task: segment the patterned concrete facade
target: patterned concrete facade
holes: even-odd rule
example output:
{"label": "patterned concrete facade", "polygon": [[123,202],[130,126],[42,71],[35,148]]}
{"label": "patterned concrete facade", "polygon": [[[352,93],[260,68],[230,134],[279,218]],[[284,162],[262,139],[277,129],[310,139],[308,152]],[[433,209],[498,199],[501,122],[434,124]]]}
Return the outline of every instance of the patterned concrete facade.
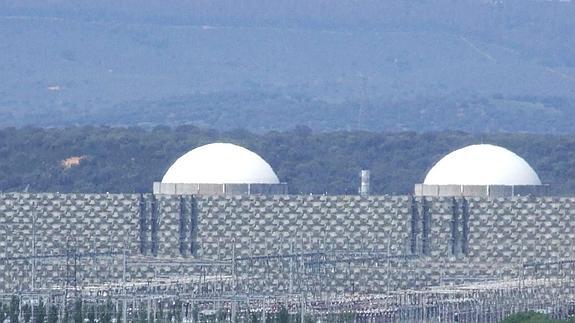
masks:
{"label": "patterned concrete facade", "polygon": [[[443,283],[516,276],[521,263],[575,257],[571,244],[575,237],[575,198],[542,197],[468,198],[393,196],[246,196],[216,196],[206,197],[167,195],[107,194],[7,193],[0,196],[0,285],[3,292],[12,292],[31,288],[31,266],[36,265],[35,287],[53,285],[72,278],[71,265],[56,257],[74,254],[80,269],[73,277],[83,283],[119,280],[122,275],[122,260],[116,256],[126,250],[132,257],[143,256],[177,259],[237,259],[237,272],[242,282],[240,288],[246,291],[294,291],[304,289],[315,292],[380,292],[390,289],[415,288]],[[158,273],[144,267],[130,267],[127,275],[131,278],[144,278],[171,272],[176,266],[167,266]],[[28,257],[33,255],[34,246],[38,257],[34,265]]]}

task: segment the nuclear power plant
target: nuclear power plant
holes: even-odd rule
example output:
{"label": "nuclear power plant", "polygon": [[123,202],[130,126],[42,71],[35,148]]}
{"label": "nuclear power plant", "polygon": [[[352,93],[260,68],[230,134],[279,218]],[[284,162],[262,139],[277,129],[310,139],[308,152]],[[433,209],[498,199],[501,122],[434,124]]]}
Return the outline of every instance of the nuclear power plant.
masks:
{"label": "nuclear power plant", "polygon": [[17,192],[0,194],[0,288],[5,301],[16,296],[22,304],[38,304],[41,300],[56,312],[60,321],[69,316],[78,300],[84,308],[111,309],[118,321],[161,320],[196,322],[277,322],[283,314],[292,322],[496,322],[513,313],[534,310],[561,319],[575,314],[575,247],[575,197],[548,197],[548,188],[527,161],[505,148],[485,144],[468,146],[452,152],[431,166],[422,184],[414,183],[414,194],[400,196],[370,195],[370,171],[358,173],[358,195],[288,195],[288,187],[263,158],[243,147],[226,143],[215,143],[196,148],[176,160],[150,194],[31,193]]}

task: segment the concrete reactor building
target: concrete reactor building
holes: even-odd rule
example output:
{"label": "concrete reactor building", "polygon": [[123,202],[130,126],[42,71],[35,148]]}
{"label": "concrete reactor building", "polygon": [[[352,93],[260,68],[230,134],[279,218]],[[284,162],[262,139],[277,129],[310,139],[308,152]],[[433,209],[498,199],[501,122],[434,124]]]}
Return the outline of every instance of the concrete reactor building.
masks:
{"label": "concrete reactor building", "polygon": [[502,147],[486,144],[479,144],[465,147],[450,153],[444,157],[433,166],[425,178],[424,183],[415,185],[415,195],[420,196],[482,196],[499,197],[521,195],[546,195],[548,186],[542,185],[538,175],[524,159],[512,152]]}
{"label": "concrete reactor building", "polygon": [[280,182],[272,167],[262,158],[255,153],[243,147],[228,143],[213,143],[196,148],[177,159],[165,174],[161,182],[154,183],[154,194],[198,194],[202,195],[239,194],[287,194],[287,185]]}

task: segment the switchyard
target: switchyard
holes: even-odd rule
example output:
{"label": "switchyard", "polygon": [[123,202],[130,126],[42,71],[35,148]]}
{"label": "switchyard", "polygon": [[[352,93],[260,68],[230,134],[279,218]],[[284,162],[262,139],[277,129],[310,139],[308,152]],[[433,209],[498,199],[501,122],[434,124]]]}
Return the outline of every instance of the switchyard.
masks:
{"label": "switchyard", "polygon": [[[45,308],[53,309],[57,321],[67,321],[82,308],[84,316],[92,314],[95,319],[106,321],[104,312],[117,321],[252,322],[278,322],[283,317],[289,322],[323,321],[333,322],[497,322],[513,313],[534,310],[541,311],[555,318],[566,318],[575,314],[575,260],[571,259],[523,264],[515,268],[514,278],[488,277],[448,277],[438,285],[420,289],[386,290],[379,293],[335,293],[301,289],[285,292],[264,292],[250,288],[250,279],[242,279],[235,269],[236,262],[266,259],[261,257],[206,261],[198,260],[149,257],[130,257],[123,253],[93,254],[88,257],[119,258],[122,268],[121,279],[100,283],[84,284],[77,276],[84,265],[76,260],[70,269],[71,260],[81,256],[70,253],[66,255],[66,266],[73,276],[59,284],[38,288],[32,288],[2,295],[1,300],[4,304],[18,300],[20,316],[24,315],[22,308],[27,305],[38,310],[39,302],[45,302]],[[145,266],[154,270],[169,265],[193,267],[198,274],[183,274],[176,272],[163,276],[159,275],[147,279],[129,278],[127,274],[132,266]],[[342,262],[360,262],[364,267],[368,261],[392,260],[378,255],[366,258],[355,253],[347,255],[339,254],[336,259],[325,259],[331,265]],[[293,253],[282,255],[269,255],[269,259],[287,258],[294,267],[303,268],[302,258],[307,255]],[[322,279],[333,279],[327,270],[321,273]],[[16,259],[1,259],[8,262]],[[53,259],[64,260],[61,256]],[[293,288],[291,280],[288,288]]]}

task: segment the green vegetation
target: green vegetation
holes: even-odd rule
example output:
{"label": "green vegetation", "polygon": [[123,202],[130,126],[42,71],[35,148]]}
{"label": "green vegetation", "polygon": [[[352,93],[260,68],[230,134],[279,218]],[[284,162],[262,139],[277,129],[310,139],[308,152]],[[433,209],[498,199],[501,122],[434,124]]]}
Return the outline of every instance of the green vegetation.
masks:
{"label": "green vegetation", "polygon": [[31,319],[31,307],[29,304],[25,304],[22,306],[22,310],[24,321],[25,323],[29,323]]}
{"label": "green vegetation", "polygon": [[285,306],[281,306],[277,314],[277,322],[280,323],[289,323],[290,319],[289,321],[290,316],[288,310]]}
{"label": "green vegetation", "polygon": [[[34,323],[43,323],[45,322],[46,312],[46,308],[42,299],[41,297],[38,301],[38,305],[36,306],[35,313]],[[48,319],[49,323],[53,321],[50,320],[54,318],[49,316],[54,314],[50,311]],[[52,312],[52,307],[51,310]]]}
{"label": "green vegetation", "polygon": [[269,162],[283,181],[288,181],[290,193],[339,194],[357,194],[360,169],[370,169],[372,173],[372,191],[377,194],[403,194],[412,192],[414,183],[422,182],[428,169],[443,156],[453,150],[470,144],[491,143],[506,147],[525,158],[539,174],[543,182],[550,184],[553,194],[566,195],[575,193],[575,139],[571,136],[559,136],[528,134],[505,134],[473,135],[460,132],[412,133],[335,132],[315,133],[306,127],[298,127],[290,131],[256,134],[241,130],[222,132],[186,126],[176,128],[158,127],[151,130],[136,128],[80,127],[59,129],[9,128],[0,130],[0,191],[56,192],[108,192],[112,193],[151,192],[153,181],[159,181],[167,169],[179,156],[200,145],[218,141],[237,143],[256,152]]}
{"label": "green vegetation", "polygon": [[76,323],[81,323],[84,321],[83,314],[83,303],[81,298],[77,298],[74,302],[73,315],[73,322]]}
{"label": "green vegetation", "polygon": [[[111,317],[115,317],[120,322],[122,318],[122,306],[116,308],[110,299],[105,304],[85,303],[78,299],[73,299],[68,309],[72,311],[72,318],[69,322],[111,322]],[[9,304],[0,304],[0,320],[9,317],[17,321],[21,315],[26,323],[31,321],[31,306],[28,302],[20,307],[19,296],[13,296]],[[500,323],[575,323],[575,318],[560,320],[553,319],[546,315],[533,311],[510,315]],[[166,303],[158,302],[155,315],[151,322],[180,322],[182,319],[181,315],[182,303]],[[53,304],[46,308],[41,298],[34,310],[35,317],[33,323],[55,323],[58,319],[58,307]],[[266,322],[275,323],[300,322],[300,313],[290,313],[286,307],[281,306],[276,313],[268,313]],[[328,313],[326,319],[330,322],[336,322],[340,323],[353,322],[356,314],[352,312],[347,313]],[[127,311],[131,316],[127,319],[132,322],[147,322],[146,307],[131,308]],[[224,310],[220,310],[203,316],[204,320],[220,322],[230,318],[231,312]],[[247,313],[244,317],[247,322],[258,322],[262,319],[261,313]],[[318,318],[314,318],[308,314],[303,321],[307,323],[319,322]],[[192,314],[196,320],[198,316],[197,309],[193,309]],[[87,311],[86,320],[83,319],[84,311]]]}
{"label": "green vegetation", "polygon": [[531,312],[520,313],[512,315],[500,322],[503,323],[570,323],[575,322],[575,318],[564,320],[554,320],[543,314],[531,311]]}
{"label": "green vegetation", "polygon": [[[49,323],[54,323],[58,322],[58,310],[57,306],[53,305],[50,305],[48,310],[47,321]],[[37,322],[43,322],[43,314],[41,318],[39,317]]]}
{"label": "green vegetation", "polygon": [[20,301],[18,297],[16,296],[12,296],[9,309],[8,316],[10,318],[10,322],[18,323],[19,321]]}

